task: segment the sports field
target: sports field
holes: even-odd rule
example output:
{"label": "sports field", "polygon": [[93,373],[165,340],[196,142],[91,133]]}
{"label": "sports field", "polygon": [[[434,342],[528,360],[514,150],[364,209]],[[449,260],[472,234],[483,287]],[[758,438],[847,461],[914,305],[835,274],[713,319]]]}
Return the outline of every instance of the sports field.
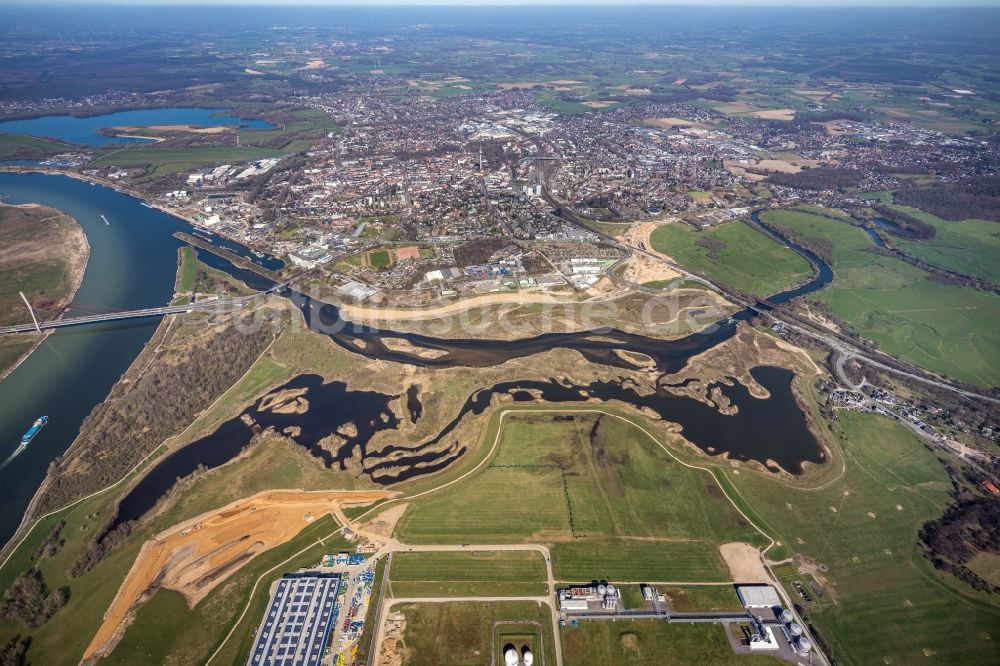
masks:
{"label": "sports field", "polygon": [[684,224],[671,223],[658,226],[650,236],[650,242],[655,250],[673,259],[686,268],[734,288],[762,297],[770,295],[804,282],[812,275],[811,267],[805,259],[742,222],[724,223],[699,232]]}
{"label": "sports field", "polygon": [[759,655],[737,655],[733,652],[725,635],[726,630],[722,625],[706,624],[671,624],[655,620],[639,620],[626,622],[583,622],[575,627],[566,627],[561,629],[565,666],[589,666],[595,664],[628,664],[634,666],[660,666],[664,664],[697,664],[707,666],[763,666],[787,663],[772,657]]}
{"label": "sports field", "polygon": [[369,253],[368,257],[370,265],[375,268],[384,268],[389,266],[392,262],[392,258],[388,250],[377,250]]}
{"label": "sports field", "polygon": [[761,541],[761,537],[732,508],[707,474],[680,466],[631,423],[608,416],[589,414],[525,414],[511,415],[505,420],[498,452],[487,467],[465,482],[410,506],[397,527],[397,536],[406,543],[544,542],[551,544],[555,577],[561,580],[590,580],[598,575],[624,580],[647,579],[669,581],[725,580],[727,575],[717,549],[719,543],[736,540]]}
{"label": "sports field", "polygon": [[547,594],[546,572],[542,555],[537,552],[513,551],[493,551],[489,552],[402,552],[394,555],[391,570],[391,590],[393,596],[403,598],[441,596],[542,596]]}
{"label": "sports field", "polygon": [[991,293],[940,283],[924,271],[902,261],[877,255],[869,251],[874,245],[863,229],[801,211],[767,211],[765,220],[810,238],[827,239],[832,243],[835,283],[814,296],[828,304],[836,315],[863,336],[877,342],[881,350],[947,376],[982,386],[993,386],[1000,383],[1000,329],[996,326],[1000,313],[1000,297]]}
{"label": "sports field", "polygon": [[823,589],[822,606],[807,612],[840,663],[854,665],[935,663],[960,665],[990,663],[995,657],[995,646],[1000,639],[1000,605],[953,579],[935,571],[924,557],[918,542],[918,531],[924,522],[940,515],[951,500],[949,476],[934,454],[903,426],[880,416],[840,411],[838,422],[848,465],[842,479],[813,491],[798,491],[761,475],[726,475],[744,501],[766,520],[768,529],[794,552],[809,559],[806,563]]}

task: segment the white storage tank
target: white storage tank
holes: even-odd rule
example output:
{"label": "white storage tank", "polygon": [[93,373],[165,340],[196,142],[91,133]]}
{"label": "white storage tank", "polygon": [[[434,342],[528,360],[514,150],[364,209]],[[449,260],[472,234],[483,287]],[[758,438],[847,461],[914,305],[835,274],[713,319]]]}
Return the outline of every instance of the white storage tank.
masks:
{"label": "white storage tank", "polygon": [[802,627],[798,624],[793,622],[789,627],[789,632],[792,637],[798,637],[802,636],[803,632]]}
{"label": "white storage tank", "polygon": [[615,596],[616,592],[616,587],[612,584],[608,584],[606,587],[606,593],[611,596]]}
{"label": "white storage tank", "polygon": [[780,620],[783,624],[791,624],[794,619],[792,612],[788,609],[783,609],[781,613]]}
{"label": "white storage tank", "polygon": [[603,597],[607,592],[607,586],[603,584],[599,584],[597,590],[599,595]]}
{"label": "white storage tank", "polygon": [[530,649],[526,645],[522,649],[522,658],[524,666],[533,666],[533,655]]}
{"label": "white storage tank", "polygon": [[812,644],[810,640],[804,636],[799,638],[797,642],[797,646],[798,650],[801,654],[806,654],[810,652],[812,648]]}
{"label": "white storage tank", "polygon": [[513,647],[509,647],[505,652],[504,658],[506,666],[517,666],[519,661],[517,651]]}

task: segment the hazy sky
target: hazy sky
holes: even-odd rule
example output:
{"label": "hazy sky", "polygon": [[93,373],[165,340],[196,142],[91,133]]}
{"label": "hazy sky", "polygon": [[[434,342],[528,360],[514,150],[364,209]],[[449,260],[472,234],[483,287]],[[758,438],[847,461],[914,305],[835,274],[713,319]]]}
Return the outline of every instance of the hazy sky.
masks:
{"label": "hazy sky", "polygon": [[[53,4],[81,6],[108,4],[137,5],[191,4],[206,5],[220,4],[247,5],[343,5],[355,6],[376,5],[447,5],[470,6],[521,5],[658,5],[717,6],[761,6],[855,7],[864,6],[895,7],[966,7],[973,6],[1000,7],[1000,0],[29,0],[13,0],[10,5]],[[7,0],[0,0],[2,4]]]}

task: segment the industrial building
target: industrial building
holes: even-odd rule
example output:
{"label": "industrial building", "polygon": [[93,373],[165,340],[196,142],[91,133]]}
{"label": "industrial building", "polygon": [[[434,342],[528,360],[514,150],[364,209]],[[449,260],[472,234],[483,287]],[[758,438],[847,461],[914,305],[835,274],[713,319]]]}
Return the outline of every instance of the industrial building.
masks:
{"label": "industrial building", "polygon": [[589,585],[565,588],[558,591],[559,607],[562,611],[575,612],[584,612],[590,610],[608,610],[612,611],[621,609],[621,593],[614,585],[606,582],[602,582]]}
{"label": "industrial building", "polygon": [[755,585],[740,585],[736,588],[738,596],[743,606],[748,609],[757,608],[771,608],[783,606],[781,600],[777,593],[771,585],[763,584]]}
{"label": "industrial building", "polygon": [[306,572],[286,574],[277,582],[262,624],[258,632],[247,666],[310,666],[320,664],[336,619],[336,600],[341,578],[340,574]]}

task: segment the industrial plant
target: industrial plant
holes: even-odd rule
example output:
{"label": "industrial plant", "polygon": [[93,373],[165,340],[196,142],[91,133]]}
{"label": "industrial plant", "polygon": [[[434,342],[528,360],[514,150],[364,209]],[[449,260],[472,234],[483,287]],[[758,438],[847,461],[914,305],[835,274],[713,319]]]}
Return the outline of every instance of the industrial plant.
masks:
{"label": "industrial plant", "polygon": [[534,656],[528,645],[522,645],[519,652],[514,644],[508,643],[504,648],[504,658],[505,666],[533,666],[534,662]]}

